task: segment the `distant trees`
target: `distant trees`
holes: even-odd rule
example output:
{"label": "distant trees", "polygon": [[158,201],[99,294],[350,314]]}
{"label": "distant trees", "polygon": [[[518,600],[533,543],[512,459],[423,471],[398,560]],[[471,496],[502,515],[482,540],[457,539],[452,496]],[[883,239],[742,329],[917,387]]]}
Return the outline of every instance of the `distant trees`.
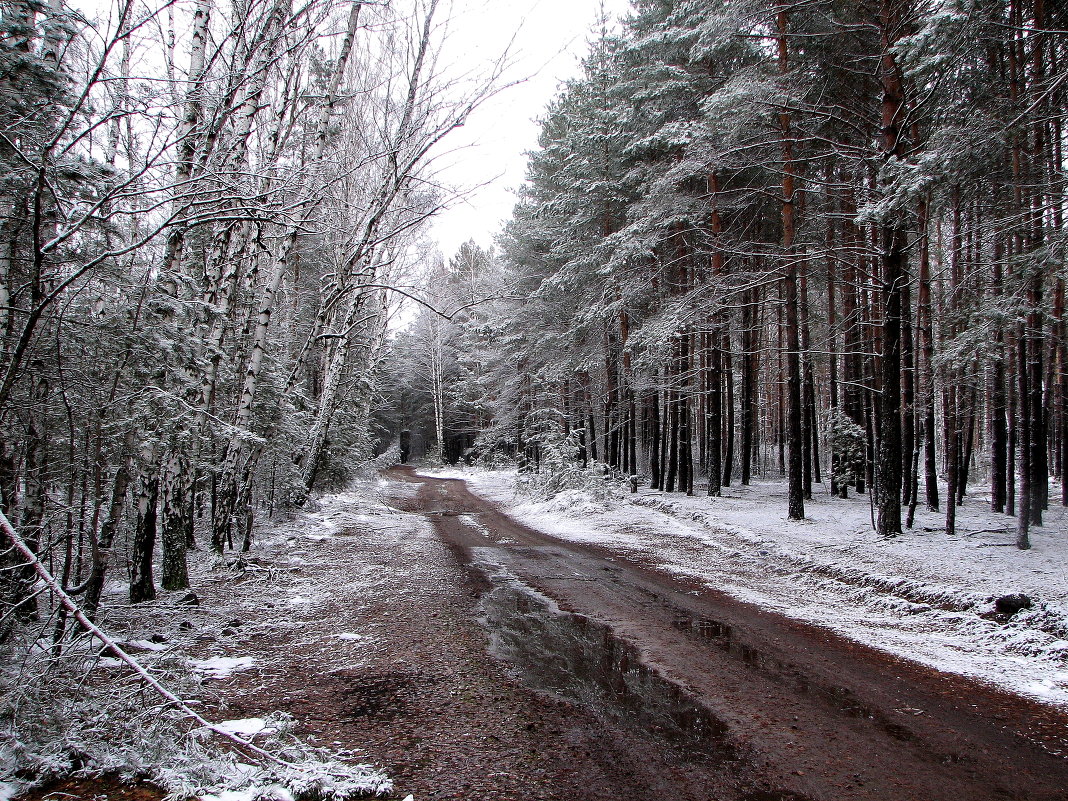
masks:
{"label": "distant trees", "polygon": [[[891,537],[910,524],[921,494],[929,508],[945,507],[947,531],[955,530],[955,510],[980,474],[990,481],[993,509],[1017,516],[1019,546],[1028,547],[1027,527],[1041,522],[1050,474],[1064,478],[1066,406],[1064,200],[1065,12],[1041,0],[965,4],[952,0],[886,0],[871,4],[640,0],[618,35],[603,34],[592,46],[583,77],[567,85],[543,119],[541,146],[531,157],[528,184],[500,246],[517,302],[493,310],[515,378],[500,366],[484,396],[497,421],[511,421],[515,450],[526,451],[525,420],[549,420],[559,435],[581,430],[584,454],[668,491],[693,492],[695,474],[706,477],[708,493],[767,470],[789,474],[788,516],[801,518],[814,481],[829,477],[834,493],[872,492],[879,533]],[[947,477],[947,498],[939,496],[938,472]]]}
{"label": "distant trees", "polygon": [[476,437],[487,430],[491,420],[486,403],[485,364],[496,357],[483,325],[490,310],[503,293],[493,255],[469,240],[446,263],[432,259],[416,290],[422,301],[410,326],[391,343],[382,373],[380,389],[382,396],[375,414],[378,426],[388,437],[405,430],[415,434],[417,455],[425,455],[434,461],[456,462],[475,442]]}

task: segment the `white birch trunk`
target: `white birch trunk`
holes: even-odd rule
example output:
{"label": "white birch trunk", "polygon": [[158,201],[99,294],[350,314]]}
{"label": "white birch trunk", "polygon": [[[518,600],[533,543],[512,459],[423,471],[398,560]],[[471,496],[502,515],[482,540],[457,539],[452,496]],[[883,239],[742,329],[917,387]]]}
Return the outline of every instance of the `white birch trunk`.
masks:
{"label": "white birch trunk", "polygon": [[[278,254],[272,261],[268,279],[261,297],[253,336],[235,416],[234,426],[223,462],[220,484],[219,513],[213,523],[213,547],[220,552],[229,535],[238,496],[238,477],[254,467],[248,463],[258,451],[247,453],[247,439],[263,360],[266,350],[271,319],[277,295],[302,231],[314,215],[319,203],[310,193],[314,188],[305,188],[305,196],[299,207],[297,219],[286,231]],[[325,154],[330,122],[349,60],[363,2],[353,2],[350,12],[346,31],[317,125],[314,148],[308,167],[312,179],[319,171]]]}
{"label": "white birch trunk", "polygon": [[[402,192],[416,165],[426,152],[426,147],[413,147],[413,121],[423,87],[423,72],[429,50],[431,28],[438,0],[431,0],[423,21],[423,26],[410,77],[407,95],[396,127],[387,145],[387,167],[347,264],[349,274],[360,275],[359,264],[370,264],[363,283],[370,283],[377,277],[380,248],[377,230],[393,207],[393,203]],[[317,415],[300,460],[302,468],[305,498],[315,481],[328,431],[337,404],[337,396],[349,351],[349,338],[356,323],[362,296],[359,286],[353,286],[339,336],[326,367]]]}
{"label": "white birch trunk", "polygon": [[[180,214],[187,185],[191,179],[197,146],[196,130],[201,121],[203,109],[202,93],[206,64],[206,52],[210,20],[215,0],[197,0],[193,20],[184,114],[177,130],[178,157],[173,184],[175,196],[172,202],[172,215]],[[168,237],[163,264],[164,288],[173,296],[177,296],[178,284],[174,277],[179,271],[186,229],[184,225],[178,224],[173,227]],[[168,63],[168,72],[173,75],[173,64]]]}

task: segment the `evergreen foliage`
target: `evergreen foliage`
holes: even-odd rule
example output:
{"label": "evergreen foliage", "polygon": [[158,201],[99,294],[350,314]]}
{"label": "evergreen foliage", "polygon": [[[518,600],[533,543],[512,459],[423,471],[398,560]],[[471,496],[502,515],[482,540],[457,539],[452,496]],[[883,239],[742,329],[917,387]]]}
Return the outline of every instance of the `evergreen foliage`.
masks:
{"label": "evergreen foliage", "polygon": [[530,157],[527,185],[500,242],[499,267],[515,299],[491,306],[485,325],[496,332],[498,364],[489,369],[480,404],[493,411],[485,442],[522,455],[525,465],[543,463],[542,443],[571,442],[581,463],[597,460],[667,491],[694,492],[694,475],[705,478],[709,494],[759,473],[790,473],[790,517],[803,516],[803,501],[825,477],[833,493],[872,492],[880,532],[890,537],[902,529],[901,508],[915,502],[922,484],[931,508],[939,506],[938,475],[948,478],[947,528],[970,483],[990,481],[995,509],[1018,515],[1021,548],[1047,502],[1047,477],[1063,475],[1067,417],[1064,236],[1064,11],[1041,0],[962,3],[957,0],[883,0],[879,3],[640,0],[615,34],[605,27],[591,45],[582,76],[566,84],[543,118],[540,146]]}

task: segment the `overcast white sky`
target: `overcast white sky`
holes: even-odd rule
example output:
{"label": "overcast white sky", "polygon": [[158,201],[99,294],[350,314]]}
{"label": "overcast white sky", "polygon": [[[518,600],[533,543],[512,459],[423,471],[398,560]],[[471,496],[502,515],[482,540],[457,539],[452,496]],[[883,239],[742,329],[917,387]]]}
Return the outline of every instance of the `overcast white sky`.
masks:
{"label": "overcast white sky", "polygon": [[452,185],[468,187],[487,184],[458,201],[434,221],[431,237],[436,241],[447,260],[462,242],[472,238],[487,247],[505,219],[509,217],[515,201],[514,192],[525,176],[526,152],[536,147],[538,131],[537,121],[561,81],[578,74],[579,62],[586,52],[587,43],[600,18],[602,7],[611,19],[623,15],[629,8],[629,0],[454,0],[454,19],[443,60],[477,69],[499,56],[512,39],[513,66],[508,77],[527,80],[502,92],[478,109],[464,128],[451,134],[446,144],[449,154],[439,158],[440,177]]}

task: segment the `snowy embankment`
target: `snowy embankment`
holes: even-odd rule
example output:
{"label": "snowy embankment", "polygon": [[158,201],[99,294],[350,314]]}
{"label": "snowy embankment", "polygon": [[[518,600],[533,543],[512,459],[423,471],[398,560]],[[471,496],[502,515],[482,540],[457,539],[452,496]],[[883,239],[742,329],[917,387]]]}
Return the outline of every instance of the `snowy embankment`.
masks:
{"label": "snowy embankment", "polygon": [[[1015,549],[1012,518],[990,512],[984,499],[970,496],[958,511],[957,535],[946,536],[943,515],[918,510],[915,528],[889,541],[873,533],[868,497],[833,498],[817,484],[805,521],[786,521],[785,484],[773,481],[726,488],[722,498],[661,493],[647,489],[604,502],[577,491],[567,491],[548,501],[535,502],[516,494],[514,471],[432,471],[435,476],[464,478],[474,492],[492,501],[522,523],[564,539],[607,547],[666,571],[700,580],[708,586],[768,609],[829,628],[858,641],[937,668],[974,677],[1050,703],[1068,706],[1068,519],[1062,507],[1050,507],[1044,527],[1032,529],[1032,550]],[[1010,618],[994,614],[994,598],[1011,593],[1025,593],[1034,605]]]}

